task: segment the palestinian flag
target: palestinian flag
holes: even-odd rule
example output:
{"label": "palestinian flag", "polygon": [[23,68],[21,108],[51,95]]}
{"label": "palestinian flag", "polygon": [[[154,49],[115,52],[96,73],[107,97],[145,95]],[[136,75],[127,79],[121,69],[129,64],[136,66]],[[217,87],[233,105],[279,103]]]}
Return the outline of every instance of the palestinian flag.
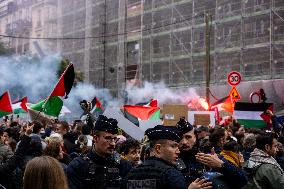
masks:
{"label": "palestinian flag", "polygon": [[218,110],[219,111],[224,110],[228,112],[233,113],[234,111],[234,103],[231,96],[226,96],[228,97],[225,97],[217,101],[213,104],[211,106],[211,110],[213,110],[217,108]]}
{"label": "palestinian flag", "polygon": [[61,111],[63,104],[63,102],[60,97],[56,96],[51,96],[46,102],[46,99],[39,102],[35,104],[32,105],[31,104],[29,109],[39,112],[45,113],[44,114],[49,116],[58,117]]}
{"label": "palestinian flag", "polygon": [[97,97],[94,97],[94,98],[91,102],[92,107],[90,112],[92,113],[96,112],[101,113],[103,112],[104,108],[103,108],[101,103]]}
{"label": "palestinian flag", "polygon": [[63,73],[60,78],[55,87],[50,96],[65,96],[65,98],[68,98],[68,94],[69,94],[73,85],[75,77],[74,67],[73,64],[69,64],[68,66]]}
{"label": "palestinian flag", "polygon": [[28,111],[28,109],[26,105],[28,100],[27,97],[25,97],[19,100],[13,101],[12,106],[13,112],[14,114],[27,113]]}
{"label": "palestinian flag", "polygon": [[156,120],[160,119],[160,108],[158,107],[152,107],[133,105],[124,105],[122,108],[122,112],[123,112],[125,117],[131,121],[133,123],[138,126],[139,126],[139,120]]}
{"label": "palestinian flag", "polygon": [[0,118],[2,117],[10,114],[14,112],[13,111],[10,98],[8,91],[4,92],[0,97]]}
{"label": "palestinian flag", "polygon": [[272,110],[273,108],[273,103],[252,103],[236,102],[234,110],[234,117],[240,124],[245,126],[247,128],[262,128],[267,127],[267,120],[265,120],[262,118],[265,114],[265,111],[269,109]]}

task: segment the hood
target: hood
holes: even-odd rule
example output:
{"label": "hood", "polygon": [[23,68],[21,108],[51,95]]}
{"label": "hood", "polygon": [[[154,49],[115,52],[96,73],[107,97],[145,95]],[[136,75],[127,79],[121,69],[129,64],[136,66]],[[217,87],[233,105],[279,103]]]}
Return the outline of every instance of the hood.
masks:
{"label": "hood", "polygon": [[255,148],[253,152],[252,152],[250,157],[248,161],[244,167],[250,169],[254,169],[256,168],[262,164],[270,164],[275,165],[283,174],[283,171],[281,167],[273,157],[269,155],[265,152],[259,149]]}

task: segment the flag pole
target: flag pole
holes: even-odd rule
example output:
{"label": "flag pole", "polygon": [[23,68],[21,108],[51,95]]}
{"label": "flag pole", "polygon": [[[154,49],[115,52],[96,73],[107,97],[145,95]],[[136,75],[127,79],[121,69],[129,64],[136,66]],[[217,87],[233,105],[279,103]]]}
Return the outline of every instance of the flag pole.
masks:
{"label": "flag pole", "polygon": [[43,105],[42,106],[35,119],[36,121],[38,119],[39,115],[43,110],[48,100],[50,99],[51,95],[58,84],[62,78],[63,77],[70,66],[74,64],[70,63],[66,68],[62,74],[61,75],[59,79],[54,87],[52,91],[48,97],[49,98],[46,98]]}

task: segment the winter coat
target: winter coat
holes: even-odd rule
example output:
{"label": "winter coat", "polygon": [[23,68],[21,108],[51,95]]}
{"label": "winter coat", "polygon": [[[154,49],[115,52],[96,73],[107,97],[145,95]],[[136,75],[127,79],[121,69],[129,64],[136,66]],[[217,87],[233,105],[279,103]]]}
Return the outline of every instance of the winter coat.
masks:
{"label": "winter coat", "polygon": [[66,153],[70,154],[75,151],[76,145],[75,146],[76,136],[72,133],[65,133],[67,134],[63,135],[64,144],[64,148]]}
{"label": "winter coat", "polygon": [[[237,189],[242,187],[247,184],[248,179],[246,174],[245,171],[241,168],[235,166],[224,158],[224,157],[220,155],[218,156],[224,163],[221,169],[216,169],[215,171],[220,172],[225,178],[225,179],[229,184],[230,188],[235,189],[235,188]],[[212,170],[214,171],[214,169]]]}
{"label": "winter coat", "polygon": [[[91,151],[90,153],[83,157],[78,157],[72,160],[68,166],[65,171],[67,175],[69,187],[71,189],[85,189],[86,187],[86,182],[90,175],[90,171],[89,169],[92,162],[97,165],[106,167],[113,166],[114,163],[117,164],[113,161],[116,161],[115,158],[111,156],[107,158],[102,157],[98,155],[95,151]],[[130,162],[121,159],[117,165],[116,165],[119,170],[119,174],[122,179],[126,177],[127,174],[132,167],[130,163]],[[96,175],[94,175],[95,179]]]}
{"label": "winter coat", "polygon": [[[205,165],[204,165],[197,161],[195,156],[197,153],[197,151],[193,150],[186,151],[182,151],[180,154],[180,160],[178,160],[177,165],[177,169],[180,170],[185,177],[186,182],[188,185],[196,179],[201,177],[206,168]],[[181,164],[183,163],[185,167],[181,166],[179,167],[180,163]],[[181,160],[182,162],[179,161]]]}
{"label": "winter coat", "polygon": [[[13,178],[14,188],[17,189],[22,189],[23,185],[23,179],[25,168],[28,162],[29,161],[35,157],[41,156],[42,155],[43,147],[43,142],[40,137],[40,136],[35,134],[31,134],[30,136],[31,140],[29,145],[21,162],[17,165],[17,167],[13,172]],[[22,139],[19,143],[20,144],[22,143]]]}
{"label": "winter coat", "polygon": [[[139,165],[131,170],[130,171],[127,176],[128,184],[132,185],[133,186],[127,188],[137,188],[139,187],[134,187],[140,185],[140,183],[148,183],[150,179],[153,182],[150,187],[144,187],[146,188],[167,189],[185,189],[188,187],[186,183],[186,181],[182,173],[176,169],[176,167],[170,164],[162,159],[154,157],[149,157],[140,165]],[[138,188],[143,188],[141,186]]]}
{"label": "winter coat", "polygon": [[10,147],[2,143],[0,143],[0,163],[4,163],[13,156],[13,151],[9,148]]}
{"label": "winter coat", "polygon": [[21,143],[19,144],[18,148],[13,156],[6,162],[2,164],[0,164],[0,184],[7,188],[8,189],[13,188],[12,183],[13,183],[11,180],[12,176],[11,176],[14,170],[17,166],[20,162],[21,164],[22,159],[25,154],[26,150],[28,147],[30,143],[30,137],[26,136],[24,136]]}
{"label": "winter coat", "polygon": [[263,151],[259,150],[260,149],[255,149],[251,154],[251,156],[245,166],[245,170],[248,172],[249,178],[249,183],[242,189],[282,189],[284,185],[284,173],[280,166],[273,157],[270,156]]}

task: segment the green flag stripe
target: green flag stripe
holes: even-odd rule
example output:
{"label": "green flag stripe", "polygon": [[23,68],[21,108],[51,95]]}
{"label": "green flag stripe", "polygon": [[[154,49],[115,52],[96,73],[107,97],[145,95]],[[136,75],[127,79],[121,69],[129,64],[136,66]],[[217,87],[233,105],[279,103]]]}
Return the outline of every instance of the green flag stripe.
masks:
{"label": "green flag stripe", "polygon": [[58,117],[58,115],[59,115],[63,105],[63,101],[57,96],[52,96],[54,97],[50,97],[48,101],[46,103],[44,109],[43,107],[45,100],[43,100],[38,103],[31,106],[31,109],[34,110],[41,111],[47,115],[54,116],[54,117]]}
{"label": "green flag stripe", "polygon": [[158,110],[152,114],[149,119],[150,120],[159,120],[160,118],[160,110]]}
{"label": "green flag stripe", "polygon": [[245,128],[262,128],[266,127],[266,123],[262,120],[253,120],[241,119],[237,119],[238,123],[241,123],[239,124],[244,125]]}
{"label": "green flag stripe", "polygon": [[8,112],[5,112],[0,110],[0,118],[1,118],[12,113]]}
{"label": "green flag stripe", "polygon": [[28,113],[26,112],[21,108],[18,108],[13,110],[13,114]]}
{"label": "green flag stripe", "polygon": [[96,107],[95,110],[97,112],[102,112],[102,109],[100,107]]}

